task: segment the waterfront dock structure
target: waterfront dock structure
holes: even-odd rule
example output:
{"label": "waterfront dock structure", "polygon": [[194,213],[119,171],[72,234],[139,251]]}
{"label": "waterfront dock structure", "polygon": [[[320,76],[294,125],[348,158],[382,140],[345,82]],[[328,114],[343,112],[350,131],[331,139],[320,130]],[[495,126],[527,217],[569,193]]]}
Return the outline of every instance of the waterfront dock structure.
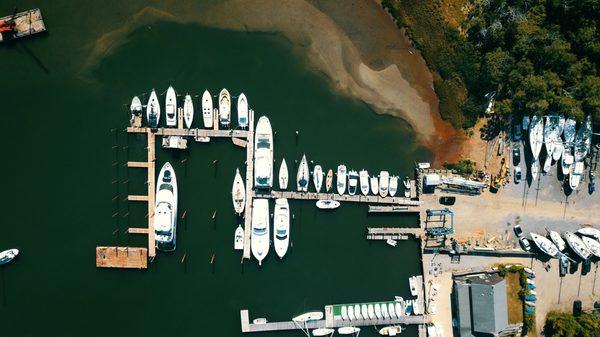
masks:
{"label": "waterfront dock structure", "polygon": [[425,234],[423,228],[419,227],[367,227],[367,240],[386,240],[390,239],[399,240],[406,240],[409,235],[419,238]]}
{"label": "waterfront dock structure", "polygon": [[122,268],[143,269],[147,269],[148,253],[146,248],[134,247],[106,247],[100,246],[96,248],[96,267],[115,268]]}
{"label": "waterfront dock structure", "polygon": [[[32,35],[46,31],[46,27],[40,9],[34,9],[18,13],[14,15],[10,15],[0,18],[0,21],[7,22],[14,21],[14,33],[13,38],[15,39],[24,37]],[[3,38],[0,33],[0,42],[3,42]]]}
{"label": "waterfront dock structure", "polygon": [[421,209],[412,207],[395,205],[369,205],[368,212],[371,213],[419,213]]}
{"label": "waterfront dock structure", "polygon": [[[362,195],[340,195],[336,193],[297,192],[295,191],[273,191],[267,192],[257,191],[253,191],[252,196],[256,198],[283,198],[301,200],[334,200],[348,202],[353,202],[376,203],[390,205],[410,206],[417,207],[421,204],[419,201],[401,197],[389,197],[383,198],[379,196],[371,195],[366,196]],[[414,212],[418,212],[417,208]]]}

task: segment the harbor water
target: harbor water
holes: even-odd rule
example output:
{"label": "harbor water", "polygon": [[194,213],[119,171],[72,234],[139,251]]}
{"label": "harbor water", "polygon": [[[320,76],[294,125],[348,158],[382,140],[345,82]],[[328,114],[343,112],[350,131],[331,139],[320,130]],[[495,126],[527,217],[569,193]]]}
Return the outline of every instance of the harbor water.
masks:
{"label": "harbor water", "polygon": [[[400,119],[374,113],[368,105],[334,91],[331,81],[308,68],[305,60],[288,41],[277,35],[240,33],[171,22],[154,22],[129,32],[124,43],[88,65],[89,56],[105,20],[112,25],[123,9],[115,2],[98,11],[59,0],[42,8],[50,34],[0,47],[2,135],[4,141],[2,173],[5,195],[2,205],[0,249],[18,248],[22,253],[15,261],[0,268],[1,323],[3,336],[240,336],[239,309],[249,309],[251,318],[264,317],[271,321],[286,320],[308,310],[321,310],[328,304],[393,300],[395,295],[410,297],[407,277],[421,273],[417,241],[400,242],[396,248],[366,240],[366,225],[403,226],[416,225],[414,216],[367,215],[367,205],[343,203],[337,211],[319,211],[311,201],[291,201],[291,246],[283,261],[271,250],[261,268],[253,259],[240,264],[240,253],[233,251],[233,231],[242,220],[234,215],[230,192],[236,168],[244,168],[245,150],[222,138],[206,144],[190,142],[190,149],[181,153],[157,148],[158,168],[168,160],[176,170],[179,187],[179,216],[177,250],[171,254],[159,253],[147,270],[115,270],[95,268],[94,253],[96,245],[145,246],[146,236],[126,233],[128,227],[146,227],[146,203],[124,201],[128,194],[146,194],[146,170],[123,167],[127,160],[145,160],[145,136],[125,135],[130,97],[146,95],[154,88],[161,94],[172,84],[180,95],[200,95],[207,88],[215,95],[225,86],[235,96],[243,91],[257,116],[268,115],[275,132],[275,173],[285,156],[292,178],[302,154],[327,170],[342,163],[357,171],[364,168],[371,173],[386,170],[403,177],[412,173],[414,161],[428,160],[432,154],[415,143],[413,131]],[[90,21],[83,27],[68,17],[86,14]],[[301,336],[299,331],[259,334],[255,336]],[[195,125],[200,125],[199,97],[195,97],[196,111]],[[360,336],[376,336],[376,329],[364,328]],[[0,4],[1,13],[11,13],[11,4]],[[410,327],[403,335],[416,336],[416,327]]]}

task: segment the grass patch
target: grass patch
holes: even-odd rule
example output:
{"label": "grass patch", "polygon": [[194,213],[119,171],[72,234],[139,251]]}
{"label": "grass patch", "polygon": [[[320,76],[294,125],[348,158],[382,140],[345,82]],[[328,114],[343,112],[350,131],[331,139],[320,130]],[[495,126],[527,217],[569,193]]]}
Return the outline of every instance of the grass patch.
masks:
{"label": "grass patch", "polygon": [[520,279],[520,273],[512,273],[508,272],[505,277],[507,289],[507,296],[508,318],[509,324],[519,323],[523,321],[523,303],[518,295],[521,290]]}

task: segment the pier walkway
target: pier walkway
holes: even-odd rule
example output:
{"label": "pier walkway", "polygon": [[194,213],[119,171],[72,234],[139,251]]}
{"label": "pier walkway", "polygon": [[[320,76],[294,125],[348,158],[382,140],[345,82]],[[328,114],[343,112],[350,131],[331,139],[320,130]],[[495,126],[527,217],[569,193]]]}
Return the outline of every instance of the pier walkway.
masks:
{"label": "pier walkway", "polygon": [[113,268],[122,268],[145,269],[147,268],[147,249],[139,247],[106,247],[100,246],[96,248],[96,267]]}
{"label": "pier walkway", "polygon": [[254,176],[254,132],[254,111],[249,109],[249,117],[246,151],[246,180],[245,187],[246,195],[244,217],[245,217],[244,228],[243,258],[250,259],[251,255],[250,246],[252,211],[252,199]]}
{"label": "pier walkway", "polygon": [[401,228],[403,227],[367,227],[367,240],[385,240],[389,239],[400,240],[404,240],[409,235],[416,237],[420,237],[425,234],[424,230],[419,227]]}
{"label": "pier walkway", "polygon": [[379,196],[372,195],[366,196],[362,195],[340,195],[336,193],[297,192],[293,191],[272,191],[270,192],[254,191],[251,197],[258,198],[283,198],[301,200],[335,200],[339,201],[372,203],[387,204],[391,205],[420,206],[420,202],[418,201],[402,197],[389,197],[383,198]]}

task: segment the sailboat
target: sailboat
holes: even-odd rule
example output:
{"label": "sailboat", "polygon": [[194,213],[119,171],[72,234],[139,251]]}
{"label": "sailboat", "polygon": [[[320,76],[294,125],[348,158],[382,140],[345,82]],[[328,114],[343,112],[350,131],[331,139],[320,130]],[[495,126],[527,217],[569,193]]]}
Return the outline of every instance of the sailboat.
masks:
{"label": "sailboat", "polygon": [[379,193],[381,197],[385,197],[388,195],[389,189],[388,191],[389,185],[389,173],[386,171],[381,171],[379,177]]}
{"label": "sailboat", "polygon": [[189,129],[191,128],[194,116],[194,108],[191,96],[189,94],[185,96],[184,103],[183,112],[184,116],[184,120],[187,128]]}
{"label": "sailboat", "polygon": [[343,195],[345,193],[347,181],[346,183],[346,166],[344,165],[339,165],[337,169],[337,181],[336,183],[337,191],[339,195]]}
{"label": "sailboat", "polygon": [[388,336],[394,336],[402,332],[403,330],[401,326],[397,325],[398,326],[387,326],[379,330],[379,334],[381,335]]}
{"label": "sailboat", "polygon": [[358,173],[354,170],[351,170],[348,175],[348,193],[351,195],[355,195],[357,191],[358,187],[358,183],[359,177]]}
{"label": "sailboat", "polygon": [[591,254],[589,250],[585,244],[579,237],[574,234],[570,232],[564,232],[564,237],[567,243],[572,250],[579,256],[583,259],[586,260],[590,255]]}
{"label": "sailboat", "polygon": [[254,165],[255,187],[258,189],[265,189],[270,190],[273,185],[273,155],[274,149],[272,128],[269,119],[265,116],[261,116],[257,123],[255,133],[255,152]]}
{"label": "sailboat", "polygon": [[392,197],[394,197],[397,191],[398,187],[398,178],[397,176],[393,176],[390,178],[389,185],[389,195]]}
{"label": "sailboat", "polygon": [[136,95],[132,100],[130,107],[131,116],[131,120],[130,124],[133,125],[134,118],[137,116],[141,116],[142,109],[143,109],[140,99]]}
{"label": "sailboat", "polygon": [[241,128],[246,128],[248,125],[248,104],[247,99],[244,93],[241,93],[239,97],[238,98],[237,105],[238,123]]}
{"label": "sailboat", "polygon": [[268,200],[255,198],[253,201],[252,215],[251,244],[251,250],[252,254],[257,260],[260,266],[268,253],[270,244],[269,225],[269,209]]}
{"label": "sailboat", "polygon": [[14,259],[19,253],[19,250],[17,249],[11,249],[7,250],[0,252],[0,265],[3,265],[8,263]]}
{"label": "sailboat", "polygon": [[178,195],[177,182],[174,170],[170,163],[166,162],[160,170],[156,186],[158,187],[155,199],[154,221],[155,241],[157,249],[164,251],[173,251],[176,247],[176,234]]}
{"label": "sailboat", "polygon": [[596,240],[600,240],[600,230],[596,228],[592,227],[584,227],[577,230],[577,233],[595,238]]}
{"label": "sailboat", "polygon": [[309,170],[307,160],[305,155],[303,155],[303,156],[300,163],[297,174],[297,190],[300,192],[307,192],[309,183]]}
{"label": "sailboat", "polygon": [[339,335],[344,335],[357,334],[360,332],[360,328],[356,327],[346,326],[345,327],[341,327],[337,330]]}
{"label": "sailboat", "polygon": [[332,187],[333,181],[333,170],[331,169],[329,169],[327,173],[326,180],[326,192],[330,192]]}
{"label": "sailboat", "polygon": [[571,189],[574,190],[577,188],[580,182],[583,175],[584,167],[584,163],[582,162],[575,162],[569,177],[569,184]]}
{"label": "sailboat", "polygon": [[279,188],[283,190],[286,190],[288,185],[288,170],[285,158],[282,161],[279,171]]}
{"label": "sailboat", "polygon": [[146,115],[148,123],[151,128],[157,128],[159,124],[161,111],[160,106],[155,90],[153,89],[146,107]]}
{"label": "sailboat", "polygon": [[234,249],[237,250],[243,250],[244,242],[244,230],[242,226],[240,225],[238,225],[234,235]]}
{"label": "sailboat", "polygon": [[169,86],[166,95],[165,107],[166,117],[166,126],[176,126],[177,122],[177,102],[175,90],[172,86]]}
{"label": "sailboat", "polygon": [[239,215],[243,213],[245,205],[245,200],[246,198],[245,193],[245,189],[244,185],[243,180],[240,174],[239,169],[236,169],[236,173],[233,184],[232,189],[232,199],[235,212]]}
{"label": "sailboat", "polygon": [[561,136],[564,132],[565,123],[566,123],[564,116],[560,115],[562,116],[559,116],[557,133],[555,136],[555,145],[554,149],[552,153],[552,157],[554,161],[558,161],[560,159],[564,152],[565,148],[564,144],[562,141]]}
{"label": "sailboat", "polygon": [[531,236],[534,242],[539,249],[548,255],[552,257],[556,257],[559,252],[559,250],[550,240],[543,236],[539,235],[535,233],[531,233]]}
{"label": "sailboat", "polygon": [[371,176],[370,179],[370,185],[372,194],[377,195],[379,194],[379,181],[377,176]]}
{"label": "sailboat", "polygon": [[369,192],[369,180],[368,171],[367,171],[363,169],[359,173],[359,181],[360,185],[361,193],[366,196]]}
{"label": "sailboat", "polygon": [[323,171],[321,166],[316,164],[313,170],[313,182],[317,193],[321,191],[323,180]]}
{"label": "sailboat", "polygon": [[230,126],[231,118],[231,98],[229,93],[227,89],[223,88],[219,94],[219,120],[220,124],[226,127]]}
{"label": "sailboat", "polygon": [[591,115],[588,115],[583,123],[580,127],[576,134],[575,140],[575,144],[574,148],[575,154],[574,156],[575,162],[582,162],[589,152],[591,146],[592,130],[592,122]]}
{"label": "sailboat", "polygon": [[552,242],[555,244],[559,251],[563,251],[566,247],[565,241],[562,238],[558,232],[554,231],[548,231],[548,233]]}
{"label": "sailboat", "polygon": [[289,206],[288,200],[284,198],[280,198],[275,200],[274,221],[274,236],[273,240],[276,254],[281,258],[284,257],[288,249],[289,243],[290,229]]}
{"label": "sailboat", "polygon": [[542,148],[544,135],[544,129],[542,121],[538,116],[534,115],[531,119],[531,122],[529,130],[529,140],[533,158],[535,163],[537,161]]}
{"label": "sailboat", "polygon": [[212,128],[213,126],[213,104],[212,97],[209,92],[208,90],[205,90],[202,96],[202,105],[203,119],[203,123],[205,128]]}
{"label": "sailboat", "polygon": [[562,173],[565,177],[569,174],[574,162],[574,157],[572,153],[570,146],[569,148],[565,148],[561,160],[561,167]]}
{"label": "sailboat", "polygon": [[591,238],[586,236],[582,236],[581,239],[591,253],[592,254],[597,257],[600,257],[600,242]]}
{"label": "sailboat", "polygon": [[[546,149],[547,157],[551,160],[553,155],[555,146],[560,134],[559,123],[559,116],[544,116],[544,133],[543,131],[544,144]],[[548,170],[543,170],[546,172]]]}

